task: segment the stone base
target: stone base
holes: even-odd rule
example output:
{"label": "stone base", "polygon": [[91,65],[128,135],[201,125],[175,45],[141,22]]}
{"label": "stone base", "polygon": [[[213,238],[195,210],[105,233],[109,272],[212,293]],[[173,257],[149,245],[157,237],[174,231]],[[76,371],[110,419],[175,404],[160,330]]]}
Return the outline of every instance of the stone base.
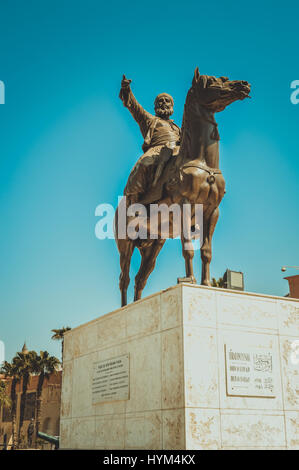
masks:
{"label": "stone base", "polygon": [[[71,330],[65,335],[61,417],[61,448],[84,449],[289,449],[299,449],[299,365],[291,361],[292,343],[299,338],[299,300],[246,293],[186,284],[182,284],[143,299]],[[274,397],[244,396],[232,396],[228,394],[225,348],[232,344],[240,344],[240,349],[270,350],[274,366]],[[94,363],[128,354],[130,363],[129,399],[92,404],[92,384]]]}

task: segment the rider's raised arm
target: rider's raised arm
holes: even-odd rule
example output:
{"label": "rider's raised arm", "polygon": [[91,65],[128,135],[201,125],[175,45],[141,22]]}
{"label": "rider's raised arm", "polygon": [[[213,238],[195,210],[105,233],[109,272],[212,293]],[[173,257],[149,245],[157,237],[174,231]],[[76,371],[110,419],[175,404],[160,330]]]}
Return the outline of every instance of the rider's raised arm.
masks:
{"label": "rider's raised arm", "polygon": [[148,129],[150,123],[153,118],[153,116],[144,109],[138,102],[133,94],[130,86],[131,80],[127,79],[123,74],[123,78],[121,84],[121,88],[119,96],[122,101],[124,105],[130,112],[137,123],[138,123],[143,136],[144,137],[146,136]]}

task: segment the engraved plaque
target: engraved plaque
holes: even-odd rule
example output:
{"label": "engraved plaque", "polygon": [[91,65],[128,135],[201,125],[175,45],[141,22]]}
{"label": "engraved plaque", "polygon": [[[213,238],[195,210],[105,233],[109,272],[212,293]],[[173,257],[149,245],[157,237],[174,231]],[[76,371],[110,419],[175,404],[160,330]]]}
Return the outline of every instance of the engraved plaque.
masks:
{"label": "engraved plaque", "polygon": [[226,371],[227,396],[237,396],[260,397],[275,398],[275,393],[274,376],[275,370],[273,360],[273,350],[269,349],[246,347],[239,344],[237,345],[225,344]]}
{"label": "engraved plaque", "polygon": [[122,400],[129,400],[129,355],[124,355],[107,360],[94,362],[92,385],[92,404],[103,402],[117,401]]}

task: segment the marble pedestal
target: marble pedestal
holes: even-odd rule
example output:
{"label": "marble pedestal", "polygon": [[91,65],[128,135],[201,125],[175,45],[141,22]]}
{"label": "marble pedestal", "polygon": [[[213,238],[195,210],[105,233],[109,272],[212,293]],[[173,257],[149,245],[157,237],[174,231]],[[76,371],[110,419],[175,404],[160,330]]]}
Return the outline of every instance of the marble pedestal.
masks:
{"label": "marble pedestal", "polygon": [[[299,449],[299,369],[294,352],[294,341],[299,340],[299,301],[295,299],[276,297],[184,284],[180,284],[165,291],[160,292],[73,329],[65,334],[61,414],[61,448],[78,449],[275,449]],[[237,343],[245,352],[249,349],[270,353],[274,366],[274,397],[247,396],[232,396],[228,395],[225,348]],[[93,403],[92,383],[95,362],[129,356],[129,399]]]}

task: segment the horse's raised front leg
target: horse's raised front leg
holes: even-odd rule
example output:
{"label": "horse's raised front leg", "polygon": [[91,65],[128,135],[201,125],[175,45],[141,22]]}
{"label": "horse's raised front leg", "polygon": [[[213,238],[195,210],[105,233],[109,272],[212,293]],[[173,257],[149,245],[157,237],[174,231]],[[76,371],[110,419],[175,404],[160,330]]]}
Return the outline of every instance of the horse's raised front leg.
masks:
{"label": "horse's raised front leg", "polygon": [[202,285],[211,286],[210,277],[210,265],[212,257],[212,238],[219,215],[219,209],[217,206],[210,214],[204,215],[203,224],[203,243],[201,248],[202,270],[202,274],[201,283]]}
{"label": "horse's raised front leg", "polygon": [[166,240],[164,239],[158,239],[153,241],[151,245],[140,249],[141,257],[141,264],[138,272],[135,278],[135,290],[134,301],[139,300],[141,297],[142,292],[146,284],[148,278],[154,269],[156,261],[156,259]]}
{"label": "horse's raised front leg", "polygon": [[177,280],[180,282],[186,282],[197,283],[194,275],[193,266],[194,249],[192,241],[191,232],[191,209],[189,215],[188,210],[184,210],[184,204],[188,204],[188,202],[185,198],[181,207],[181,233],[182,251],[185,262],[186,278],[181,278]]}
{"label": "horse's raised front leg", "polygon": [[121,293],[121,306],[127,305],[127,291],[130,281],[129,273],[130,269],[130,264],[132,255],[134,248],[133,242],[130,240],[123,240],[119,247],[120,253],[120,262],[121,272],[119,280],[119,286]]}

